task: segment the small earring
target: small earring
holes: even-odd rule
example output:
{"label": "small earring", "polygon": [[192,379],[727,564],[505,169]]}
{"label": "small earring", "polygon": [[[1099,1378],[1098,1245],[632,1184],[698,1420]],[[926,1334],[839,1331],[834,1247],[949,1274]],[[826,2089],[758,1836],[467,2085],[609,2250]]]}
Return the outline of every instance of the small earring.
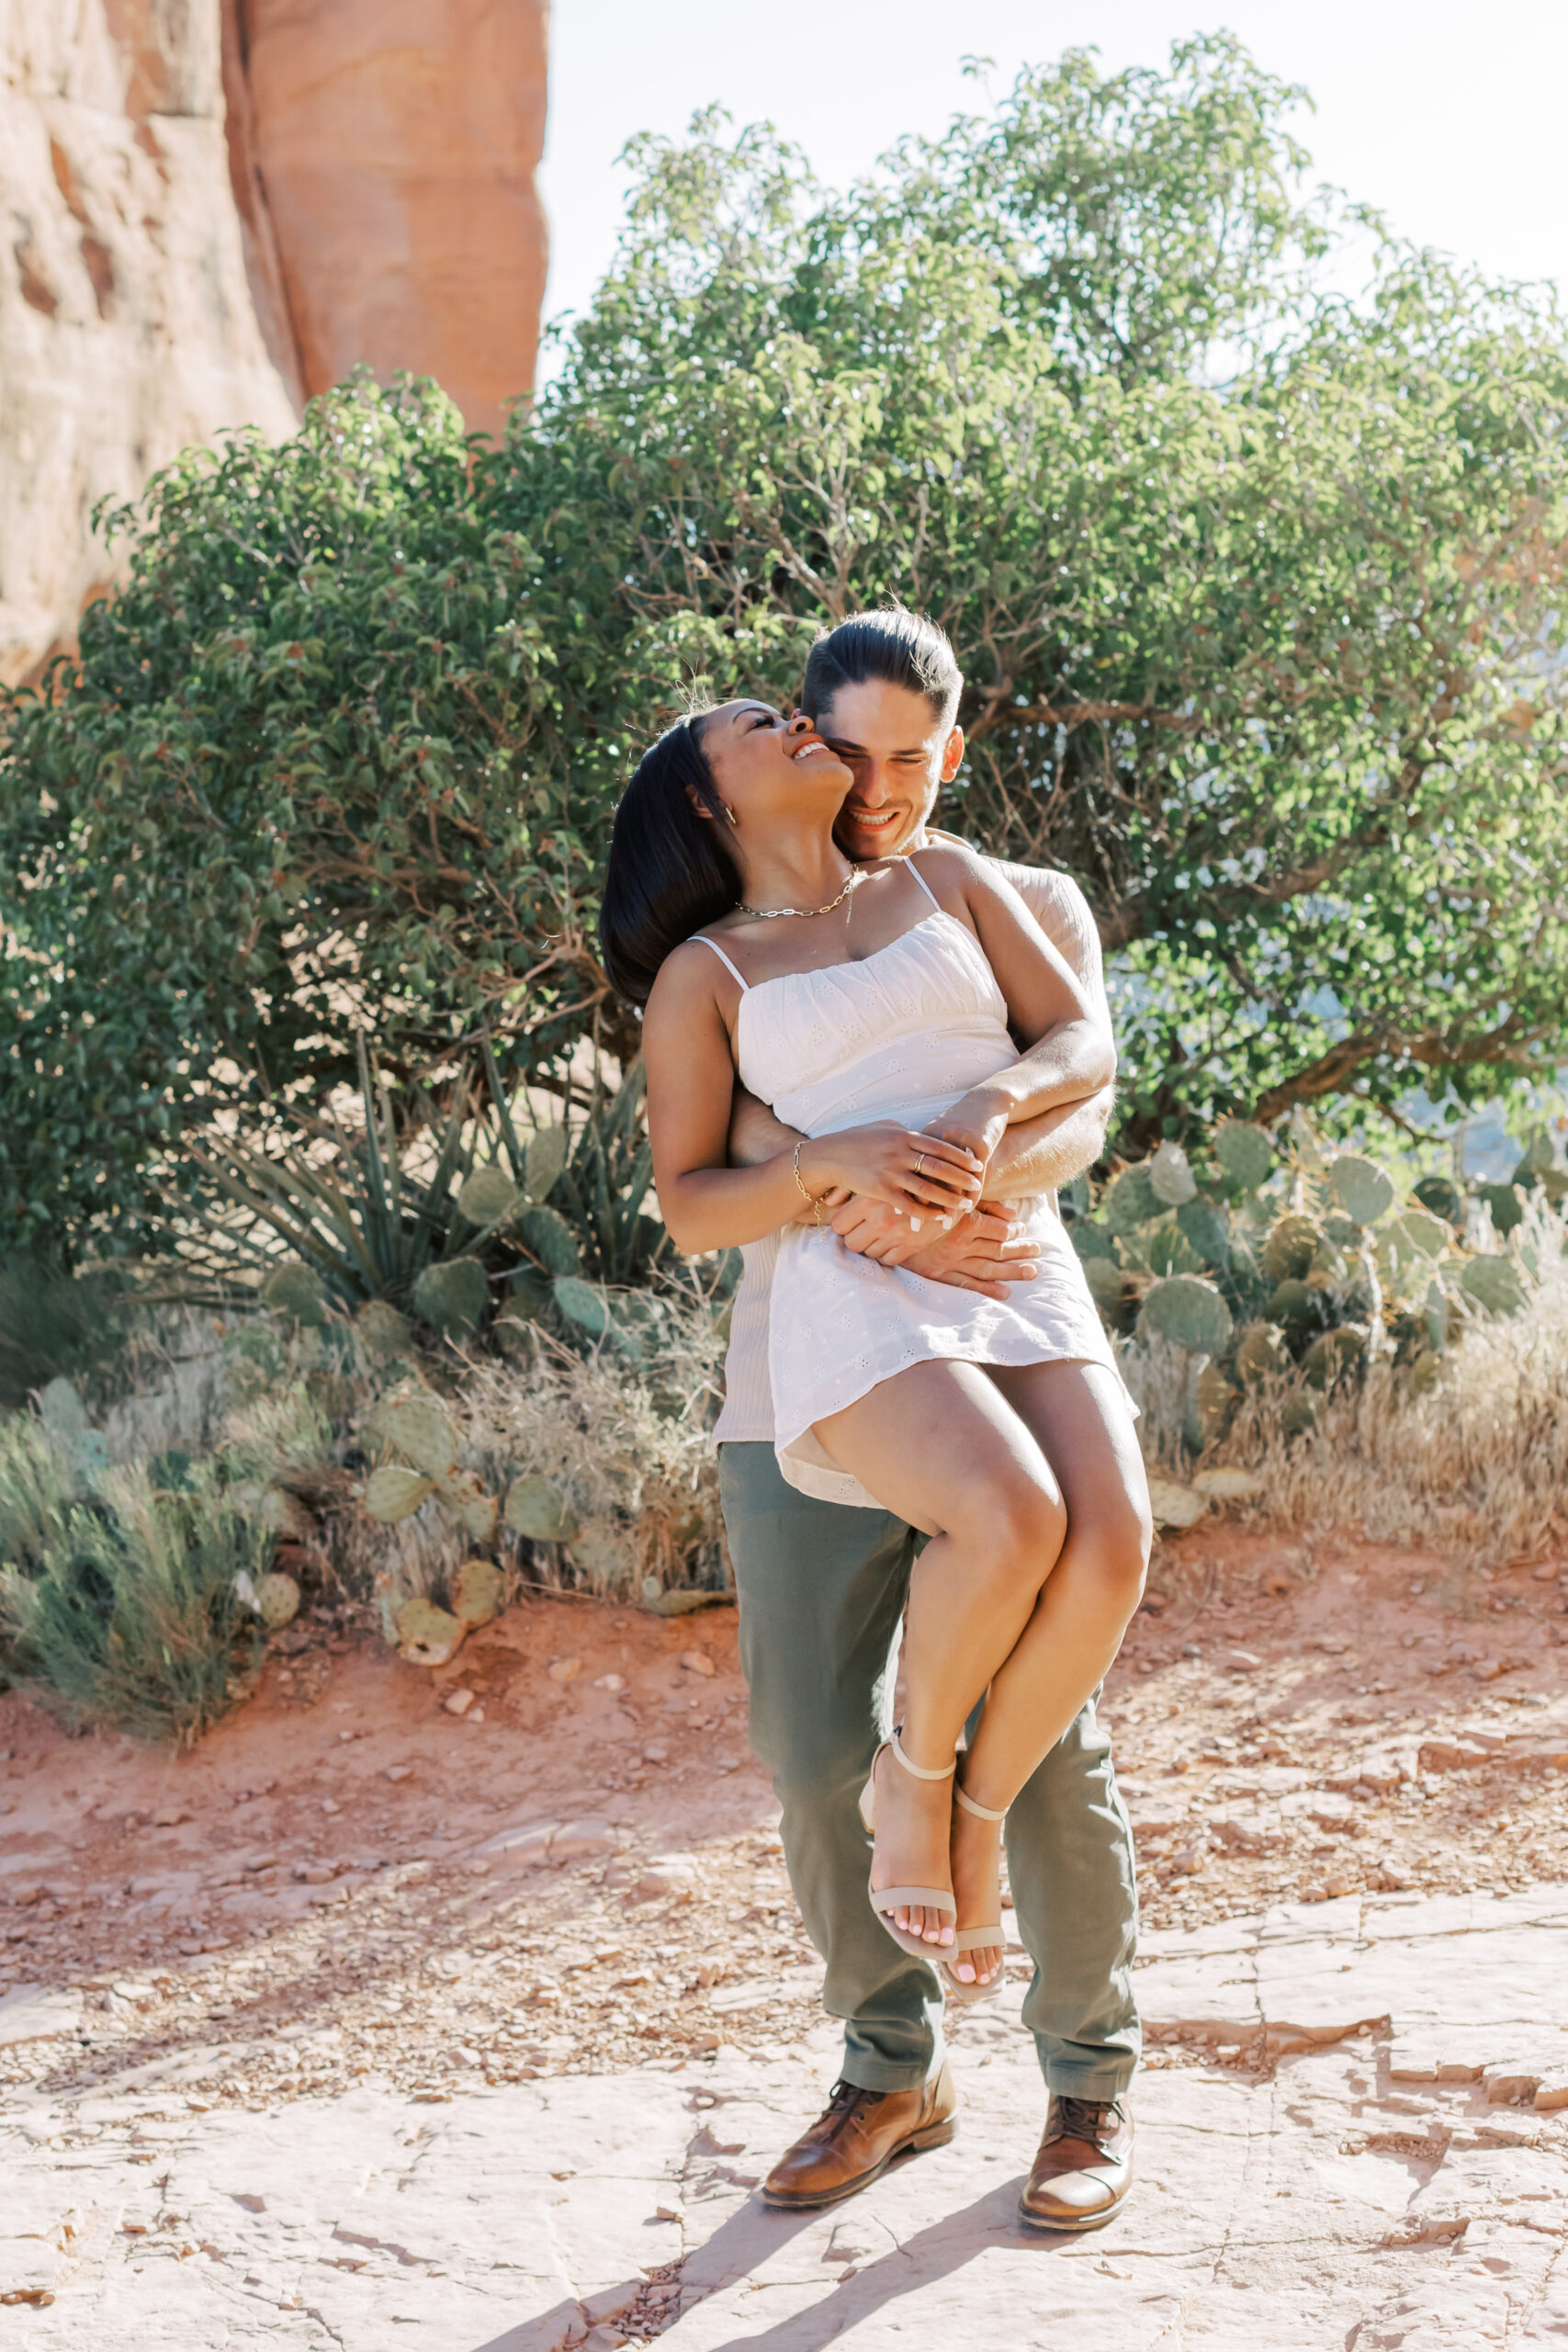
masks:
{"label": "small earring", "polygon": [[738,819],[736,813],[730,805],[721,799],[720,804],[732,829],[738,829]]}

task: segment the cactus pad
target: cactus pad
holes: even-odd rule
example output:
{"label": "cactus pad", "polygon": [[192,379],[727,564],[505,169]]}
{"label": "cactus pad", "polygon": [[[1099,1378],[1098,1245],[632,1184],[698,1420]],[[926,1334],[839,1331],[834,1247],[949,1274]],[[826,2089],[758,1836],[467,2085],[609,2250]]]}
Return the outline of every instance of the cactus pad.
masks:
{"label": "cactus pad", "polygon": [[313,1269],[300,1261],[291,1261],[274,1268],[262,1285],[261,1298],[269,1310],[288,1317],[304,1328],[321,1328],[327,1319],[327,1297],[320,1276]]}
{"label": "cactus pad", "polygon": [[1262,1268],[1269,1279],[1276,1284],[1305,1276],[1323,1235],[1312,1219],[1297,1213],[1282,1217],[1270,1231],[1262,1253]]}
{"label": "cactus pad", "polygon": [[1518,1193],[1514,1184],[1489,1183],[1476,1187],[1476,1197],[1486,1204],[1490,1213],[1494,1229],[1499,1238],[1506,1238],[1522,1221],[1524,1212]]}
{"label": "cactus pad", "polygon": [[1239,1393],[1218,1363],[1211,1362],[1204,1366],[1195,1385],[1194,1404],[1200,1434],[1205,1445],[1213,1442],[1224,1434],[1228,1425]]}
{"label": "cactus pad", "polygon": [[469,1628],[458,1618],[422,1596],[406,1600],[396,1611],[394,1621],[399,1654],[406,1662],[434,1668],[447,1663],[462,1644]]}
{"label": "cactus pad", "polygon": [[359,1308],[354,1318],[354,1333],[366,1360],[378,1366],[410,1355],[414,1345],[412,1327],[398,1310],[384,1300],[371,1300]]}
{"label": "cactus pad", "polygon": [[525,1147],[524,1185],[528,1200],[536,1204],[543,1203],[565,1168],[569,1150],[569,1138],[564,1123],[536,1131]]}
{"label": "cactus pad", "polygon": [[1177,1209],[1177,1223],[1181,1234],[1203,1262],[1224,1272],[1229,1266],[1230,1257],[1229,1226],[1224,1211],[1213,1201],[1201,1195],[1190,1199]]}
{"label": "cactus pad", "polygon": [[502,1574],[492,1561],[473,1556],[461,1564],[450,1580],[453,1613],[467,1626],[473,1627],[490,1623],[502,1612]]}
{"label": "cactus pad", "polygon": [[366,1434],[373,1442],[402,1456],[433,1480],[443,1480],[453,1471],[458,1444],[452,1423],[439,1404],[427,1397],[417,1396],[389,1400],[378,1407],[367,1425]]}
{"label": "cactus pad", "polygon": [[1478,1256],[1466,1264],[1460,1277],[1460,1285],[1467,1298],[1489,1313],[1510,1315],[1517,1312],[1525,1306],[1525,1293],[1519,1276],[1510,1261],[1499,1256]]}
{"label": "cactus pad", "polygon": [[538,1204],[526,1210],[521,1222],[521,1234],[527,1247],[549,1274],[558,1277],[574,1276],[580,1272],[581,1255],[572,1229],[558,1210]]}
{"label": "cactus pad", "polygon": [[1360,1155],[1340,1153],[1332,1163],[1329,1172],[1332,1188],[1344,1210],[1359,1227],[1371,1227],[1392,1206],[1395,1196],[1393,1183],[1383,1170]]}
{"label": "cactus pad", "polygon": [[1152,1514],[1156,1525],[1184,1529],[1192,1525],[1204,1515],[1209,1507],[1206,1498],[1190,1487],[1172,1481],[1156,1478],[1149,1481],[1148,1489]]}
{"label": "cactus pad", "polygon": [[1326,1391],[1338,1385],[1363,1362],[1366,1352],[1366,1333],[1358,1326],[1346,1323],[1319,1336],[1309,1349],[1303,1361],[1303,1374],[1310,1385]]}
{"label": "cactus pad", "polygon": [[300,1589],[293,1577],[275,1570],[260,1577],[255,1584],[255,1610],[263,1623],[270,1630],[280,1629],[293,1621],[300,1605]]}
{"label": "cactus pad", "polygon": [[1451,1225],[1462,1221],[1463,1199],[1458,1188],[1447,1179],[1436,1175],[1422,1178],[1413,1188],[1414,1198],[1434,1215]]}
{"label": "cactus pad", "polygon": [[1231,1313],[1214,1284],[1194,1275],[1177,1275],[1156,1282],[1144,1298],[1136,1325],[1139,1338],[1154,1334],[1194,1352],[1217,1357],[1229,1346],[1233,1329]]}
{"label": "cactus pad", "polygon": [[1162,1214],[1163,1205],[1154,1189],[1148,1164],[1142,1161],[1125,1169],[1111,1181],[1102,1199],[1101,1212],[1113,1234],[1123,1235],[1131,1233]]}
{"label": "cactus pad", "polygon": [[1274,1165],[1275,1154],[1271,1140],[1265,1129],[1246,1121],[1224,1121],[1215,1131],[1213,1143],[1213,1154],[1226,1175],[1246,1192],[1256,1192],[1265,1183]]}
{"label": "cactus pad", "polygon": [[470,1337],[481,1320],[488,1299],[488,1284],[483,1267],[474,1259],[457,1259],[426,1266],[414,1286],[413,1305],[422,1319],[448,1340]]}
{"label": "cactus pad", "polygon": [[563,1277],[557,1280],[553,1287],[554,1303],[569,1319],[592,1338],[604,1340],[614,1332],[614,1319],[604,1295],[591,1283],[575,1277]]}
{"label": "cactus pad", "polygon": [[536,1541],[557,1542],[570,1541],[578,1534],[578,1523],[564,1495],[548,1480],[537,1475],[521,1478],[513,1482],[506,1496],[503,1515],[506,1525],[516,1533]]}
{"label": "cactus pad", "polygon": [[1247,1327],[1238,1339],[1234,1357],[1236,1371],[1249,1385],[1269,1378],[1281,1375],[1291,1368],[1292,1360],[1281,1334],[1266,1323],[1255,1322]]}
{"label": "cactus pad", "polygon": [[374,1470],[364,1489],[363,1507],[369,1517],[382,1523],[394,1524],[412,1516],[434,1489],[434,1482],[422,1473],[400,1464],[388,1464]]}
{"label": "cactus pad", "polygon": [[527,1196],[501,1167],[490,1166],[474,1170],[460,1188],[457,1204],[462,1216],[477,1228],[502,1224],[525,1206]]}
{"label": "cactus pad", "polygon": [[1166,1207],[1178,1207],[1196,1197],[1197,1186],[1186,1153],[1175,1142],[1166,1141],[1160,1144],[1148,1162],[1150,1183],[1156,1199]]}

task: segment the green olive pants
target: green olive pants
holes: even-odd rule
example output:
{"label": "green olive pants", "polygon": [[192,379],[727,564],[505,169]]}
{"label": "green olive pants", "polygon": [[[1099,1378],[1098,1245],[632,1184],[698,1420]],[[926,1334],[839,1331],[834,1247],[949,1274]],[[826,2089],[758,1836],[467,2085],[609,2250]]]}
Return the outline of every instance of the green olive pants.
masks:
{"label": "green olive pants", "polygon": [[[825,2007],[847,2025],[843,2079],[872,2091],[919,2086],[941,2060],[942,1999],[934,1970],[903,1953],[875,1919],[867,1898],[870,1846],[856,1804],[891,1708],[896,1651],[912,1566],[923,1539],[891,1514],[810,1498],[784,1482],[771,1444],[736,1442],[719,1448],[722,1506],[739,1599],[740,1656],[750,1691],[751,1747],[773,1774],[789,1876],[809,1935],[826,1962]],[[1137,1928],[1132,1833],[1091,1700],[1015,1800],[1004,1830],[1018,1931],[1036,1967],[1021,2009],[1050,2090],[1092,2099],[1112,2099],[1130,2085],[1142,2044],[1131,1975]]]}

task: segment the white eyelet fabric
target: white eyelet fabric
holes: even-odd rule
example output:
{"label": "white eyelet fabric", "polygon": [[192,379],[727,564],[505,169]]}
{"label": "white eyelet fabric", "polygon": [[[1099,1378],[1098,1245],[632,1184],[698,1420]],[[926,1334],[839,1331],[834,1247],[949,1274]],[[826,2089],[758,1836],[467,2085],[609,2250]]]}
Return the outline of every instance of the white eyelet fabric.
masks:
{"label": "white eyelet fabric", "polygon": [[[1013,1365],[1058,1359],[1115,1363],[1079,1263],[1049,1202],[1034,1204],[1026,1227],[1041,1259],[1036,1277],[999,1302],[853,1255],[830,1230],[790,1227],[777,1241],[770,1298],[738,1294],[730,1366],[738,1340],[755,1348],[755,1306],[767,1316],[772,1435],[784,1477],[798,1489],[822,1498],[866,1508],[881,1508],[861,1484],[830,1463],[811,1427],[915,1363],[941,1359]],[[919,1130],[971,1088],[1019,1058],[1007,1029],[1007,1006],[978,942],[961,922],[939,910],[863,961],[781,977],[749,989],[738,1009],[738,1058],[741,1081],[789,1125],[814,1136],[887,1118]],[[720,1420],[720,1442],[740,1433]]]}

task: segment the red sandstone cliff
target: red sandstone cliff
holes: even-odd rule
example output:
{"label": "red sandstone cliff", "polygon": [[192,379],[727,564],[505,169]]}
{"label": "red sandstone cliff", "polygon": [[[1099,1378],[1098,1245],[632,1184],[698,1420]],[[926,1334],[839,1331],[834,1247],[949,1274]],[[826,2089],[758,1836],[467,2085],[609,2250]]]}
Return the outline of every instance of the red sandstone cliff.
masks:
{"label": "red sandstone cliff", "polygon": [[287,435],[303,400],[365,359],[384,376],[401,367],[437,377],[475,429],[496,430],[506,401],[531,382],[546,264],[545,225],[533,182],[543,139],[547,0],[7,0],[0,27],[0,676],[15,681],[71,641],[81,605],[109,576],[88,515],[100,496],[130,497],[182,447],[243,423]]}

